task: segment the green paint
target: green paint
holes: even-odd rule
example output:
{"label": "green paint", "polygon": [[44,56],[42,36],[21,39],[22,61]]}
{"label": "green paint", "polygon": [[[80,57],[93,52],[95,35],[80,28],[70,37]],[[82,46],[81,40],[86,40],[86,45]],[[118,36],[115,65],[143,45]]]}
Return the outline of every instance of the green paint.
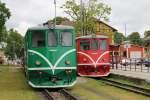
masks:
{"label": "green paint", "polygon": [[[27,32],[26,36],[25,37],[25,49],[26,65],[26,70],[29,68],[51,68],[50,65],[44,60],[46,59],[54,66],[56,63],[61,57],[63,55],[67,52],[76,48],[75,37],[75,33],[74,28],[70,27],[66,27],[62,26],[64,27],[56,27],[56,29],[50,29],[45,27],[41,28],[40,27],[36,28],[30,28]],[[34,83],[35,85],[46,86],[54,86],[54,87],[58,85],[71,85],[76,79],[76,69],[73,69],[71,73],[67,74],[66,75],[66,71],[63,69],[54,69],[54,73],[53,74],[53,70],[49,70],[51,69],[47,70],[39,70],[27,71],[28,81],[30,81]],[[74,51],[63,57],[63,58],[56,66],[56,68],[63,67],[76,67],[76,52]],[[32,34],[34,31],[38,31],[44,33],[45,37],[45,43],[44,41],[45,46],[43,47],[32,47]],[[61,35],[62,32],[67,32],[72,33],[72,46],[62,46],[61,41],[60,41],[63,34]],[[48,41],[48,33],[50,32],[54,32],[57,37],[57,45],[53,46],[49,46]],[[51,76],[55,75],[57,78],[57,82],[55,83],[52,82],[51,77]],[[40,53],[40,55],[30,52],[28,52],[28,50],[32,50],[36,52]],[[36,65],[35,62],[38,61],[42,63],[40,65]],[[70,61],[71,63],[68,65],[67,66],[66,61]],[[41,54],[44,58],[44,59],[40,56]],[[39,72],[42,72],[42,74],[39,74]]]}

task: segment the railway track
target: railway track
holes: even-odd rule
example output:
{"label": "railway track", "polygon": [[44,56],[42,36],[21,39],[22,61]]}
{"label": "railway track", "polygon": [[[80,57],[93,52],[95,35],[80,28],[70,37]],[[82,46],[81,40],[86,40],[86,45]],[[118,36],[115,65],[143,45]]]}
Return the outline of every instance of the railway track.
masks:
{"label": "railway track", "polygon": [[103,78],[100,80],[109,85],[110,85],[124,89],[130,91],[140,94],[150,97],[150,89],[146,89],[141,87],[136,86],[123,83],[116,81],[104,78]]}
{"label": "railway track", "polygon": [[71,94],[69,92],[64,89],[56,90],[50,91],[47,89],[46,88],[43,92],[44,96],[45,95],[48,100],[79,100]]}

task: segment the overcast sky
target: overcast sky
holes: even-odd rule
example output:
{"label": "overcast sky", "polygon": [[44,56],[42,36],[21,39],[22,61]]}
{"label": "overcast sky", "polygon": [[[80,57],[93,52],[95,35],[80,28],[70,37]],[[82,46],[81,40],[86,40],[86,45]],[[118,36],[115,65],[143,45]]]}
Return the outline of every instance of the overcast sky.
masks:
{"label": "overcast sky", "polygon": [[[108,24],[112,25],[115,28],[120,32],[125,32],[125,25],[126,23],[127,34],[129,34],[132,32],[140,32],[142,36],[145,30],[150,30],[150,0],[102,0],[111,6],[112,10],[112,12],[110,16],[110,21]],[[7,21],[7,24],[6,24],[8,28],[14,28],[24,35],[28,27],[34,26],[41,23],[45,22],[50,18],[54,17],[54,8],[53,1],[55,0],[2,0],[2,2],[6,3],[7,7],[11,9],[10,10],[12,14],[11,18]],[[56,0],[57,2],[57,16],[67,16],[60,7],[64,2],[66,0]]]}

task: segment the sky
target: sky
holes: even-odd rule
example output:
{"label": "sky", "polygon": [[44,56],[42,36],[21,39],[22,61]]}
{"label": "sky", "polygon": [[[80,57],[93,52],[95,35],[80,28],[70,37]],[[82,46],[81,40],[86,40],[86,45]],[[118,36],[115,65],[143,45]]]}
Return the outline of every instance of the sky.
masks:
{"label": "sky", "polygon": [[[133,32],[139,32],[142,37],[145,30],[150,30],[150,8],[149,10],[150,4],[150,0],[100,0],[111,6],[112,9],[111,14],[109,17],[109,22],[106,23],[116,28],[119,32],[125,33],[125,25],[126,27],[126,31],[127,35]],[[2,0],[2,2],[6,3],[6,5],[10,10],[12,15],[10,19],[7,21],[6,25],[8,29],[13,28],[17,30],[23,35],[25,34],[26,30],[30,27],[35,26],[42,23],[47,21],[49,19],[54,17],[54,0]],[[64,5],[65,0],[56,0],[57,2],[57,16],[62,16],[67,17],[67,15],[62,11],[64,10],[60,8],[63,3]],[[82,0],[85,2],[88,0]]]}

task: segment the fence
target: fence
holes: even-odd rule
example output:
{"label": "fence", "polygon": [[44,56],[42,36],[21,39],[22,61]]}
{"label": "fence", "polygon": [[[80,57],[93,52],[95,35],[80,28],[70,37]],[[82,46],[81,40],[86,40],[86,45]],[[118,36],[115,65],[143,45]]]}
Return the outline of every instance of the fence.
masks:
{"label": "fence", "polygon": [[150,61],[149,63],[142,61],[138,60],[134,60],[134,61],[130,59],[131,60],[127,59],[129,60],[123,60],[125,61],[121,60],[120,62],[112,62],[112,64],[111,68],[117,70],[131,71],[144,72],[148,72],[149,74],[150,70]]}

